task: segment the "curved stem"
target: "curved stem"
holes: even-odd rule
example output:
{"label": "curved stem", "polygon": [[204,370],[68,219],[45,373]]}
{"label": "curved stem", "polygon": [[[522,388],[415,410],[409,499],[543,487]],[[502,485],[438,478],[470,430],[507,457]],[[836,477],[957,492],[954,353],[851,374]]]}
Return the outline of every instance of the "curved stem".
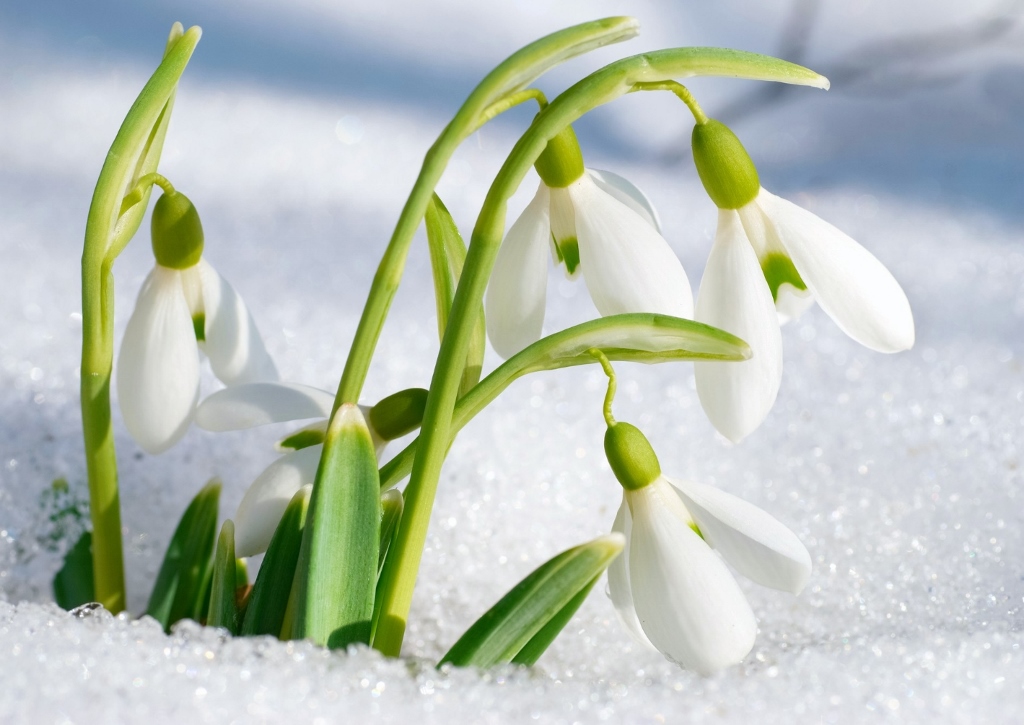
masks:
{"label": "curved stem", "polygon": [[389,555],[383,572],[381,616],[373,646],[388,655],[399,654],[439,477],[450,439],[453,412],[473,327],[504,231],[507,202],[544,149],[550,139],[587,112],[630,91],[636,83],[658,82],[697,75],[732,76],[822,86],[827,83],[821,76],[794,64],[750,53],[712,48],[683,48],[652,52],[617,61],[581,80],[552,101],[537,117],[515,146],[491,186],[477,222],[436,363],[422,423],[420,442],[405,495],[406,507],[395,544]]}
{"label": "curved stem", "polygon": [[685,86],[675,81],[666,81],[662,82],[641,82],[634,85],[630,92],[641,91],[654,91],[663,90],[671,92],[686,104],[694,117],[697,124],[702,125],[707,123],[709,119],[703,111],[693,95]]}
{"label": "curved stem", "polygon": [[163,60],[129,111],[109,151],[94,192],[87,221],[82,262],[82,320],[83,334],[80,390],[85,454],[89,482],[95,598],[113,613],[121,612],[126,606],[116,457],[111,419],[110,387],[114,342],[113,330],[114,304],[112,268],[114,260],[140,226],[147,204],[124,205],[125,188],[135,188],[138,180],[156,169],[165,136],[176,85],[198,42],[201,32],[196,26],[183,33],[180,24],[174,25]]}
{"label": "curved stem", "polygon": [[551,34],[521,49],[495,68],[474,90],[429,150],[375,275],[340,381],[334,404],[334,413],[344,403],[357,403],[387,314],[401,279],[409,247],[447,163],[461,142],[478,128],[481,115],[503,99],[512,96],[547,70],[569,58],[601,46],[633,37],[637,31],[637,22],[631,18],[616,17],[586,23]]}
{"label": "curved stem", "polygon": [[610,362],[601,350],[596,348],[592,348],[587,352],[598,361],[608,379],[608,383],[605,397],[603,405],[603,415],[609,429],[615,425],[615,421],[612,410],[613,402],[616,394],[617,384],[615,372]]}

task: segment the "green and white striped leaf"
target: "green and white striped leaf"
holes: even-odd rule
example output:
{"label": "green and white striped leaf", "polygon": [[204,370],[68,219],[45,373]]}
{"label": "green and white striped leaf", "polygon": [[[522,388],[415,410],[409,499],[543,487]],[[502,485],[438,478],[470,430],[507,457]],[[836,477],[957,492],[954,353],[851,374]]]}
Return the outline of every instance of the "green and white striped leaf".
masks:
{"label": "green and white striped leaf", "polygon": [[522,653],[522,662],[527,665],[535,662],[568,621],[600,576],[626,544],[622,534],[613,533],[568,550],[554,557],[526,577],[470,627],[441,660],[438,666],[449,663],[459,666],[489,667],[510,662]]}
{"label": "green and white striped leaf", "polygon": [[177,621],[186,617],[198,618],[206,612],[204,604],[215,541],[219,499],[221,484],[215,479],[210,482],[198,493],[184,513],[171,539],[151,594],[146,613],[159,621],[166,631]]}
{"label": "green and white striped leaf", "polygon": [[269,545],[250,595],[241,630],[242,635],[267,635],[281,636],[287,605],[292,588],[312,489],[311,484],[300,488],[290,501]]}
{"label": "green and white striped leaf", "polygon": [[310,502],[296,573],[296,605],[292,636],[336,648],[370,640],[378,565],[381,512],[378,471],[373,444],[365,421],[357,405],[347,404],[339,408],[329,426]]}

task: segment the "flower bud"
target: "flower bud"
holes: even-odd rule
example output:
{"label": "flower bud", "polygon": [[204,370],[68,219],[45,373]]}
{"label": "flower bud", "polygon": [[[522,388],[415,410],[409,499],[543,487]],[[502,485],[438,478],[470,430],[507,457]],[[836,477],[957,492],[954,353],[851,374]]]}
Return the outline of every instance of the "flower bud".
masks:
{"label": "flower bud", "polygon": [[201,222],[197,211],[189,199],[183,194],[176,192],[171,194],[163,194],[156,203],[153,210],[151,226],[152,246],[157,263],[164,267],[181,270],[190,268],[199,263],[203,251],[204,239]]}
{"label": "flower bud", "polygon": [[373,406],[369,413],[369,423],[378,436],[385,441],[394,440],[414,430],[420,426],[425,408],[428,391],[421,388],[409,388],[386,397]]}
{"label": "flower bud", "polygon": [[761,188],[756,168],[740,141],[730,129],[720,122],[712,119],[705,123],[696,125],[692,134],[692,148],[694,160],[699,176],[710,198],[720,209],[739,209],[753,200]]}
{"label": "flower bud", "polygon": [[564,188],[576,181],[584,174],[584,168],[582,154],[573,129],[570,124],[554,137],[548,141],[547,146],[535,163],[535,168],[545,185],[551,188]]}
{"label": "flower bud", "polygon": [[610,465],[618,481],[626,490],[636,490],[646,487],[661,476],[660,464],[650,443],[639,429],[628,423],[617,422],[608,427],[604,441],[605,452]]}

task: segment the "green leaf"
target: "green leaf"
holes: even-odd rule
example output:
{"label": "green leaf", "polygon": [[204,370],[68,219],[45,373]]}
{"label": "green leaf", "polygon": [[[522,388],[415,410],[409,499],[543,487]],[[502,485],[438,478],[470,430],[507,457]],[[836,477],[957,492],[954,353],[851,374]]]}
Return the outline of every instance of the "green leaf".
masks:
{"label": "green leaf", "polygon": [[196,617],[205,611],[202,607],[215,543],[218,506],[221,485],[219,481],[213,480],[198,493],[184,513],[171,539],[151,594],[146,613],[156,619],[167,630],[177,621],[186,617]]}
{"label": "green leaf", "polygon": [[378,565],[381,512],[378,471],[373,445],[367,425],[357,405],[348,404],[341,406],[330,423],[313,489],[296,572],[296,603],[292,637],[310,640],[336,649],[357,642],[368,643],[370,639]]}
{"label": "green leaf", "polygon": [[[425,212],[425,223],[434,282],[439,339],[443,337],[455,292],[466,257],[466,245],[452,217],[435,192]],[[481,374],[486,341],[486,326],[482,305],[477,314],[477,321],[474,327],[460,388],[460,395],[464,394],[478,382]]]}
{"label": "green leaf", "polygon": [[401,493],[395,489],[381,493],[382,516],[380,532],[380,546],[378,560],[378,574],[384,563],[391,543],[400,521],[404,506],[404,501]]}
{"label": "green leaf", "polygon": [[601,576],[597,576],[586,585],[555,615],[535,634],[511,661],[515,664],[533,666],[567,624],[586,598]]}
{"label": "green leaf", "polygon": [[510,662],[523,651],[523,663],[533,663],[569,620],[597,579],[623,548],[625,541],[621,534],[613,533],[561,553],[542,565],[519,583],[469,628],[442,659],[438,666],[449,663],[459,666],[489,667]]}
{"label": "green leaf", "polygon": [[[452,418],[452,432],[453,436],[515,380],[529,373],[595,363],[596,359],[588,352],[592,347],[601,350],[610,360],[651,364],[700,360],[736,361],[748,359],[752,352],[743,340],[722,330],[695,321],[651,313],[631,313],[600,318],[580,324],[541,339],[507,360],[457,401]],[[392,487],[409,474],[418,444],[418,437],[380,469],[381,486],[386,489]]]}
{"label": "green leaf", "polygon": [[287,606],[294,579],[312,488],[310,484],[299,489],[289,503],[276,530],[265,555],[250,596],[241,631],[242,635],[268,635],[281,636]]}
{"label": "green leaf", "polygon": [[63,565],[54,577],[53,584],[54,597],[57,604],[67,611],[84,604],[95,601],[92,554],[91,547],[92,537],[91,532],[85,531],[66,555]]}
{"label": "green leaf", "polygon": [[234,523],[229,519],[224,522],[217,542],[213,565],[211,594],[206,622],[207,626],[226,628],[233,634],[238,634],[238,613],[236,601],[236,588],[237,561],[235,557],[234,535]]}
{"label": "green leaf", "polygon": [[382,582],[381,574],[387,559],[387,555],[397,535],[404,507],[404,499],[400,491],[393,489],[381,493],[382,515],[380,538],[380,548],[378,562],[378,578],[375,593],[374,607],[371,632],[371,643],[376,632],[379,619],[382,600],[379,595]]}

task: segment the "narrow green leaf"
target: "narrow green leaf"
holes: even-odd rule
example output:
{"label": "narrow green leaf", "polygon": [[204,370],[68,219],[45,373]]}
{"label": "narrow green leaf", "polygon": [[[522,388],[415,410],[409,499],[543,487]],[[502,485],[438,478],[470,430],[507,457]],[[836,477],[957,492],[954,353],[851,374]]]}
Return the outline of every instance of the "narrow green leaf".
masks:
{"label": "narrow green leaf", "polygon": [[365,421],[357,405],[342,405],[330,423],[309,506],[307,525],[304,529],[296,574],[297,590],[293,636],[337,649],[356,642],[368,643],[370,639],[379,553],[381,514],[378,471],[373,444]]}
{"label": "narrow green leaf", "polygon": [[57,604],[67,611],[84,604],[95,601],[92,552],[91,548],[92,538],[91,532],[85,531],[65,556],[64,564],[54,577],[53,584],[54,597]]}
{"label": "narrow green leaf", "polygon": [[381,501],[383,511],[380,538],[380,549],[378,561],[378,578],[375,593],[374,607],[371,632],[371,644],[376,631],[380,613],[381,599],[379,595],[382,580],[381,575],[391,545],[397,536],[399,526],[404,507],[404,499],[400,491],[393,489],[381,493]]}
{"label": "narrow green leaf", "polygon": [[161,623],[165,630],[180,619],[201,614],[202,599],[205,592],[215,540],[219,497],[221,488],[220,481],[212,480],[198,493],[184,513],[171,539],[151,594],[146,613]]}
{"label": "narrow green leaf", "polygon": [[554,616],[535,634],[511,661],[515,664],[531,666],[536,662],[567,624],[586,598],[601,576],[597,576],[586,585]]}
{"label": "narrow green leaf", "polygon": [[261,565],[251,594],[241,630],[241,635],[260,635],[267,634],[281,636],[287,606],[294,579],[312,488],[311,484],[300,488],[290,501],[275,532]]}
{"label": "narrow green leaf", "polygon": [[[443,337],[455,292],[467,253],[464,241],[452,217],[438,195],[434,193],[425,213],[425,223],[434,283],[439,339]],[[476,384],[480,378],[486,342],[486,327],[482,305],[477,314],[477,319],[469,349],[460,389],[461,396]]]}
{"label": "narrow green leaf", "polygon": [[[567,612],[580,595],[592,587],[594,582],[623,548],[625,541],[621,534],[613,533],[565,551],[546,562],[520,582],[469,628],[442,659],[439,664],[451,663],[458,666],[490,667],[510,662],[525,648],[524,660],[536,659],[554,638],[576,609]],[[552,631],[543,631],[548,624],[552,624]]]}
{"label": "narrow green leaf", "polygon": [[400,521],[404,506],[404,500],[401,493],[395,489],[381,493],[382,518],[380,532],[380,544],[378,560],[378,574],[384,563],[392,540]]}
{"label": "narrow green leaf", "polygon": [[217,542],[213,563],[211,594],[206,622],[207,626],[225,628],[233,634],[238,634],[238,612],[236,602],[236,587],[237,562],[234,552],[234,523],[229,519],[223,523]]}

